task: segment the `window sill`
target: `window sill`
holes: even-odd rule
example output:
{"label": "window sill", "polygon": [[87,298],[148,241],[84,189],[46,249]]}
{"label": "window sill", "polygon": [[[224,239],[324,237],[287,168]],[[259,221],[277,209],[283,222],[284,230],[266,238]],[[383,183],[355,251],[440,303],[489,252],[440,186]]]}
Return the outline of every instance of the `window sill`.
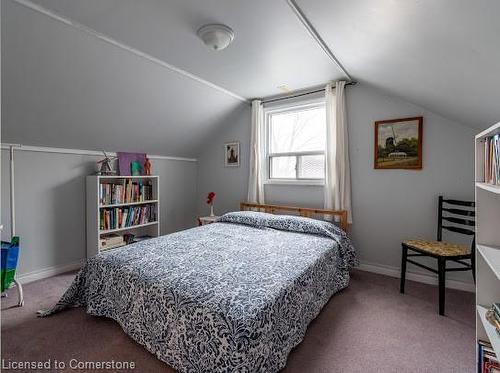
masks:
{"label": "window sill", "polygon": [[324,180],[304,180],[280,179],[282,180],[276,179],[269,179],[264,181],[264,185],[287,185],[308,186],[324,186]]}

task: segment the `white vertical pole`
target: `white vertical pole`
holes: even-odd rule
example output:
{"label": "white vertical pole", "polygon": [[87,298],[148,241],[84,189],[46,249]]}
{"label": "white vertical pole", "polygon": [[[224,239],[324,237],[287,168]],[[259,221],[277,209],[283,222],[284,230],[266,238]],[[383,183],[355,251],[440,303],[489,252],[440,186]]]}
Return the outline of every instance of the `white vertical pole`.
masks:
{"label": "white vertical pole", "polygon": [[[15,235],[16,230],[15,221],[15,194],[14,171],[14,147],[12,144],[10,147],[10,202],[11,224],[11,240]],[[15,276],[14,281],[18,291],[18,306],[21,307],[24,305],[24,299],[22,285]]]}
{"label": "white vertical pole", "polygon": [[10,199],[11,227],[11,238],[15,236],[15,201],[14,178],[14,146],[11,145],[10,148]]}

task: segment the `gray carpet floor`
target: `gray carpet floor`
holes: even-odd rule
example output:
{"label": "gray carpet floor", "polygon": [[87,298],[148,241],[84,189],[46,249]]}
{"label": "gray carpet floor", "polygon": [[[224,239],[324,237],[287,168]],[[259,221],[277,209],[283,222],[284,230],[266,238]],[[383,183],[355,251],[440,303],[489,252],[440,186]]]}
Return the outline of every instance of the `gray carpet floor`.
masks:
{"label": "gray carpet floor", "polygon": [[[432,286],[408,281],[406,295],[399,294],[399,281],[393,278],[354,270],[350,286],[332,298],[320,314],[310,325],[304,341],[291,352],[284,372],[346,372],[475,372],[475,323],[474,294],[453,290],[447,290],[447,317],[437,315],[437,288]],[[82,308],[73,309],[45,318],[36,318],[36,310],[49,307],[55,303],[73,279],[74,272],[27,284],[25,288],[26,305],[22,308],[12,307],[16,298],[15,290],[9,290],[11,296],[2,300],[1,324],[1,351],[4,361],[32,361],[54,359],[68,363],[73,358],[82,361],[135,361],[137,372],[172,372],[173,370],[128,337],[114,320],[88,316]]]}

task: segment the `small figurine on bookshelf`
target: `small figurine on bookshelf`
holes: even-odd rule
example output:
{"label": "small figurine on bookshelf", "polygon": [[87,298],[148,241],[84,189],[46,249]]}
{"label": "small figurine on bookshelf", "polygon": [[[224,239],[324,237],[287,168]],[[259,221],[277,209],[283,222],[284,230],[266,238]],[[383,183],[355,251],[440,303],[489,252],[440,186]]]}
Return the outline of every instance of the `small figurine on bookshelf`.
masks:
{"label": "small figurine on bookshelf", "polygon": [[98,167],[97,175],[116,175],[116,170],[113,170],[112,163],[113,162],[118,158],[116,157],[109,157],[103,149],[103,155],[104,154],[105,158],[97,162],[97,169]]}
{"label": "small figurine on bookshelf", "polygon": [[149,176],[151,175],[151,163],[148,157],[145,158],[144,167],[144,175]]}
{"label": "small figurine on bookshelf", "polygon": [[141,176],[142,172],[142,166],[139,161],[132,161],[130,164],[130,175],[133,176]]}

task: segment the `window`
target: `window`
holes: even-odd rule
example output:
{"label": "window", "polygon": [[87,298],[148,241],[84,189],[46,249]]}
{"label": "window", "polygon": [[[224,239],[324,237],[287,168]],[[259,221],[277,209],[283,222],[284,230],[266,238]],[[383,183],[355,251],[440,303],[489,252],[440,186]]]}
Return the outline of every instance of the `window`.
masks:
{"label": "window", "polygon": [[266,145],[267,177],[269,182],[315,182],[320,183],[324,180],[325,170],[326,114],[324,102],[270,110],[266,110],[266,130],[267,138]]}

